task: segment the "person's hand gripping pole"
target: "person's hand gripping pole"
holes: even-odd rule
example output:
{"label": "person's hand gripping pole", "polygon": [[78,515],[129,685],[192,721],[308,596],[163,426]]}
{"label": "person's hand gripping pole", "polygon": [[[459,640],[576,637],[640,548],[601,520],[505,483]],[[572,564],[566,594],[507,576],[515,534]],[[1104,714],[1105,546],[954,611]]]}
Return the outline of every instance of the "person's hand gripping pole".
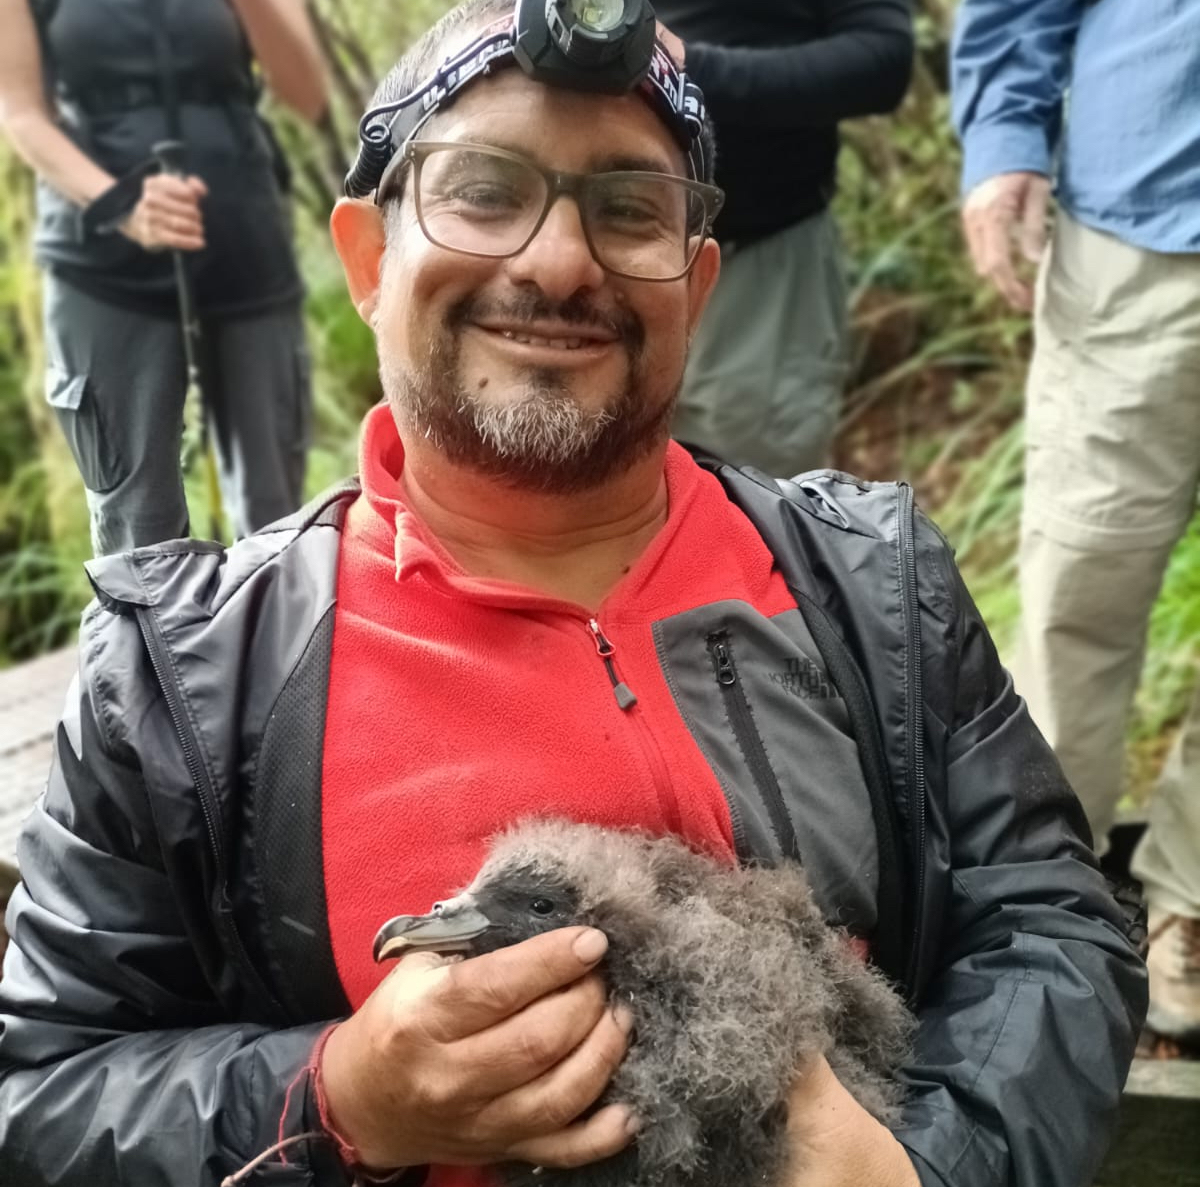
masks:
{"label": "person's hand gripping pole", "polygon": [[[190,272],[184,250],[171,249],[180,316],[187,382],[184,407],[181,467],[185,476],[198,456],[205,470],[205,483],[209,515],[208,534],[214,540],[222,537],[222,507],[215,460],[208,432],[208,405],[204,395],[199,361],[201,353],[202,337]],[[184,176],[184,145],[178,140],[164,140],[153,145],[152,152],[162,174],[180,178]]]}

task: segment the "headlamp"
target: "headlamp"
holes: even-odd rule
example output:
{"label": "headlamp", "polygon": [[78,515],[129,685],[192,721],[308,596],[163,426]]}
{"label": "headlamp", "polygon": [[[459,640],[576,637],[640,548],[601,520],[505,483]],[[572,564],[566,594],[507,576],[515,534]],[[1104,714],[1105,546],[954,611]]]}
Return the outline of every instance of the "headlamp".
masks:
{"label": "headlamp", "polygon": [[515,63],[533,80],[568,89],[613,94],[638,90],[665,123],[687,157],[689,175],[695,180],[707,180],[712,170],[702,136],[706,112],[700,89],[675,67],[667,53],[655,40],[655,14],[647,0],[516,0],[513,15],[487,27],[473,42],[443,62],[434,75],[407,96],[367,111],[359,124],[360,150],[344,184],[350,197],[378,196],[401,147],[440,109],[478,77]]}
{"label": "headlamp", "polygon": [[517,62],[531,78],[551,85],[618,94],[629,90],[646,75],[653,54],[656,18],[647,0],[519,0],[515,12],[514,49]]}

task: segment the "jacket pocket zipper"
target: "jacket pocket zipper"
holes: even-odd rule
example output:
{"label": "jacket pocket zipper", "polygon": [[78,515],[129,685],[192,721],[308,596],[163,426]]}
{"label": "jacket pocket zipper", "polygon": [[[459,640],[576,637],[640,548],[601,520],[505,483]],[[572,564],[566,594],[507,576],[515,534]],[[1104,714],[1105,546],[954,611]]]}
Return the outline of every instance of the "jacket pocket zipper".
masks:
{"label": "jacket pocket zipper", "polygon": [[767,756],[764,744],[755,724],[748,698],[738,676],[727,631],[710,633],[706,638],[707,649],[723,699],[727,716],[760,798],[765,805],[775,838],[784,856],[800,862],[801,856],[794,828],[786,809],[782,792]]}

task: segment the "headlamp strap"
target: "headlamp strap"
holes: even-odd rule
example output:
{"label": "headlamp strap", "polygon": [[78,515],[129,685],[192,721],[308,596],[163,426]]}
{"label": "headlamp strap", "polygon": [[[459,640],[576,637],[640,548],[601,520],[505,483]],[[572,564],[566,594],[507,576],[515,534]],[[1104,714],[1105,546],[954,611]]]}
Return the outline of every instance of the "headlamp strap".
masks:
{"label": "headlamp strap", "polygon": [[[376,190],[392,158],[415,135],[433,114],[476,78],[514,62],[515,23],[509,18],[445,61],[427,81],[403,98],[368,110],[359,123],[360,151],[344,184],[349,197],[364,197]],[[656,44],[647,74],[638,85],[639,90],[665,122],[688,157],[689,172],[694,179],[707,179],[709,165],[702,135],[705,117],[704,99],[698,86],[679,71],[663,48]]]}

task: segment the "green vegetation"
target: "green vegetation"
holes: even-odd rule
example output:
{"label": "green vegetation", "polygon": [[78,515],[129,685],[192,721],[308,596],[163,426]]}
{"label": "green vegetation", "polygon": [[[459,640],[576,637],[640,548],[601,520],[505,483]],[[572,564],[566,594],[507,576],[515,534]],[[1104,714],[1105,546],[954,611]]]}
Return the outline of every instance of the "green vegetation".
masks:
{"label": "green vegetation", "polygon": [[[955,0],[920,0],[920,56],[913,90],[898,116],[847,125],[838,211],[851,263],[858,357],[842,420],[838,463],[869,477],[908,479],[956,545],[969,583],[1003,647],[1008,644],[1017,612],[1013,559],[1021,496],[1021,394],[1030,343],[1028,319],[1014,314],[974,277],[960,240],[957,212],[958,149],[949,125],[945,50]],[[89,591],[80,565],[89,553],[83,493],[42,398],[37,275],[28,253],[32,188],[27,170],[0,145],[0,558],[0,664],[12,663],[69,640]],[[353,469],[358,420],[378,395],[371,338],[351,307],[323,225],[354,140],[354,125],[376,78],[417,30],[448,5],[445,0],[412,0],[400,6],[364,0],[318,0],[312,5],[332,61],[336,101],[332,118],[316,136],[283,119],[279,122],[297,177],[298,237],[309,287],[308,312],[316,375],[316,440],[309,467],[309,488],[317,490]],[[1134,787],[1145,788],[1185,702],[1200,650],[1200,523],[1195,524],[1175,555],[1151,628],[1146,677],[1131,727]],[[198,479],[193,506],[202,515]]]}

